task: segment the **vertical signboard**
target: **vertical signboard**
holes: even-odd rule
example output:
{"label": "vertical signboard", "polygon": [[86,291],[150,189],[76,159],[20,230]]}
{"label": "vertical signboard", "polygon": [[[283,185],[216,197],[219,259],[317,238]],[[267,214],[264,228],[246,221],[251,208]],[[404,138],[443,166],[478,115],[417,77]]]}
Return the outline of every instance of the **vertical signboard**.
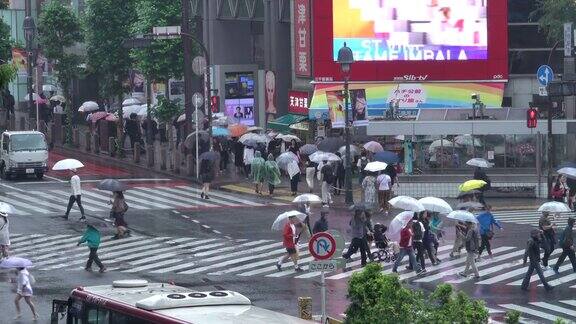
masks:
{"label": "vertical signboard", "polygon": [[564,23],[563,28],[564,26],[564,33],[563,31],[564,39],[564,54],[567,58],[571,56],[572,46],[572,23]]}
{"label": "vertical signboard", "polygon": [[294,54],[295,76],[312,77],[311,64],[311,41],[310,0],[293,0],[294,8],[293,7],[294,16],[293,29],[294,39]]}
{"label": "vertical signboard", "polygon": [[289,94],[288,112],[293,114],[304,115],[308,115],[309,111],[308,94],[307,92],[297,91],[289,91],[288,96]]}

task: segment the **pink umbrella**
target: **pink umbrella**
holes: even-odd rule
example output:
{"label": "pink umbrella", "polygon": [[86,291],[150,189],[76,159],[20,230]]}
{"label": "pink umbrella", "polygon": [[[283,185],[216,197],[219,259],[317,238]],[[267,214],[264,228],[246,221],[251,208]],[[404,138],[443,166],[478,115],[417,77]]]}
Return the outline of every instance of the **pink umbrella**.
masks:
{"label": "pink umbrella", "polygon": [[99,112],[92,113],[90,117],[90,120],[94,123],[95,123],[99,120],[104,119],[108,117],[109,113],[102,111],[97,111]]}
{"label": "pink umbrella", "polygon": [[112,114],[108,114],[105,118],[106,121],[111,121],[115,122],[118,121],[118,117],[116,115]]}
{"label": "pink umbrella", "polygon": [[371,142],[367,142],[363,147],[367,150],[373,153],[381,152],[384,151],[382,145],[377,142],[373,141],[369,141]]}

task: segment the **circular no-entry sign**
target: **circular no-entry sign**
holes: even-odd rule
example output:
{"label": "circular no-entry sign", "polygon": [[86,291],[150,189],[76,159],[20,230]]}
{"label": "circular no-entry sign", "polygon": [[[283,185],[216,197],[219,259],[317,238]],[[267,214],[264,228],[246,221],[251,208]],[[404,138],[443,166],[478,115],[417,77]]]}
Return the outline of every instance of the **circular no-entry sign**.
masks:
{"label": "circular no-entry sign", "polygon": [[313,235],[309,241],[308,245],[310,253],[315,259],[320,260],[326,260],[331,258],[335,253],[337,248],[335,240],[330,233],[326,232],[321,232]]}

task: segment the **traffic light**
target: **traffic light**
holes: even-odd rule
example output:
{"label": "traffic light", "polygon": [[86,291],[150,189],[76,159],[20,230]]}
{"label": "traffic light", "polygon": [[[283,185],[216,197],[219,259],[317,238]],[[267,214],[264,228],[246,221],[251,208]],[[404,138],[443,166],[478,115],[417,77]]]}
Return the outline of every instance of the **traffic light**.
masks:
{"label": "traffic light", "polygon": [[527,127],[530,128],[536,128],[537,126],[538,111],[534,108],[529,108],[527,111]]}
{"label": "traffic light", "polygon": [[211,104],[211,107],[212,113],[218,113],[219,111],[219,96],[215,95],[213,96],[211,96],[210,100]]}

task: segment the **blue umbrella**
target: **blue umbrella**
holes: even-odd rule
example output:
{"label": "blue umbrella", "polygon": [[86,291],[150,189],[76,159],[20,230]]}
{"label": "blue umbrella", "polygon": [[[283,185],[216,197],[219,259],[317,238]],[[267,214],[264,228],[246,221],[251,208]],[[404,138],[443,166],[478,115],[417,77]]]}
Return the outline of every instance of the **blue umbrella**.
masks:
{"label": "blue umbrella", "polygon": [[397,154],[393,152],[389,151],[381,151],[383,152],[379,152],[374,155],[374,159],[377,161],[383,162],[389,164],[391,164],[398,163],[400,160]]}
{"label": "blue umbrella", "polygon": [[227,137],[230,135],[230,131],[226,128],[218,127],[212,127],[212,135],[215,137]]}

